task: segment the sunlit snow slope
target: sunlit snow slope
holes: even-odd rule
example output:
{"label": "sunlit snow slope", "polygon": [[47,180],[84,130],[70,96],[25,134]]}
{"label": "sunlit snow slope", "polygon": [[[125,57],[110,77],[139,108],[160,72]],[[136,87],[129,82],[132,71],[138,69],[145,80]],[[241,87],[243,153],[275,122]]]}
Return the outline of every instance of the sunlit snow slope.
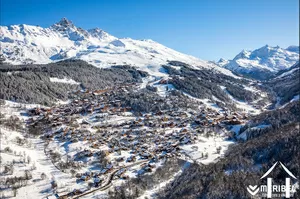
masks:
{"label": "sunlit snow slope", "polygon": [[299,46],[291,46],[285,49],[278,46],[274,47],[266,45],[258,49],[251,51],[244,50],[237,55],[233,60],[226,60],[222,59],[217,63],[218,65],[240,74],[251,74],[252,77],[258,76],[263,74],[267,75],[268,74],[276,73],[281,70],[287,69],[294,65],[299,59]]}
{"label": "sunlit snow slope", "polygon": [[228,75],[233,75],[230,71],[220,67],[213,63],[201,60],[192,56],[183,54],[171,49],[151,40],[136,40],[128,38],[119,39],[98,28],[87,30],[76,27],[72,22],[65,18],[48,28],[44,28],[37,26],[23,25],[0,26],[0,35],[1,49],[0,54],[3,61],[13,64],[46,63],[72,58],[83,60],[98,67],[107,67],[113,65],[123,65],[125,64],[135,66],[148,71],[159,72],[161,64],[166,64],[168,60],[174,60],[183,62],[194,66],[215,69]]}

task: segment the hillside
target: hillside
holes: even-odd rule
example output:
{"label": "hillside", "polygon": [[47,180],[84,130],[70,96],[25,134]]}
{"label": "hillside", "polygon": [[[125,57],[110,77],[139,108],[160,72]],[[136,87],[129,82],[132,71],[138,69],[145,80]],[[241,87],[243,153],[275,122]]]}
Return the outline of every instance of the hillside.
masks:
{"label": "hillside", "polygon": [[0,65],[1,86],[0,95],[1,99],[11,100],[24,103],[36,103],[46,105],[50,105],[58,101],[65,101],[72,96],[71,93],[77,90],[86,89],[94,90],[97,89],[106,89],[125,84],[133,84],[138,85],[139,89],[131,91],[133,96],[136,91],[148,94],[150,99],[156,96],[163,99],[168,98],[176,91],[191,98],[195,98],[205,103],[209,102],[209,106],[213,106],[220,110],[225,109],[235,110],[236,108],[247,111],[255,112],[264,107],[269,101],[268,97],[264,91],[260,91],[258,85],[253,85],[251,81],[238,78],[218,72],[212,69],[202,69],[182,62],[174,61],[170,61],[166,64],[161,66],[161,72],[163,76],[155,76],[131,66],[126,65],[112,66],[108,68],[97,68],[83,61],[77,60],[67,60],[54,63],[37,65],[10,65],[4,64]]}
{"label": "hillside", "polygon": [[291,101],[295,101],[295,100],[299,99],[300,90],[300,86],[299,81],[300,83],[300,77],[299,62],[298,62],[290,68],[285,70],[280,71],[276,74],[274,78],[269,79],[269,80],[263,83],[264,86],[271,88],[271,91],[275,94],[276,98],[276,102],[275,106],[278,107],[287,103]]}
{"label": "hillside", "polygon": [[[300,154],[298,148],[300,143],[299,124],[300,120],[296,113],[299,109],[299,103],[295,101],[292,105],[279,111],[275,111],[268,113],[263,113],[254,118],[257,126],[260,120],[260,124],[264,123],[266,118],[278,120],[277,116],[281,115],[282,120],[288,116],[288,123],[272,123],[272,127],[265,130],[264,133],[258,134],[250,139],[230,146],[225,156],[216,163],[208,165],[203,165],[193,164],[188,168],[162,191],[160,193],[158,198],[170,199],[179,197],[184,199],[199,198],[249,198],[246,188],[249,184],[261,184],[260,178],[272,165],[275,161],[282,161],[299,179],[299,166]],[[274,179],[281,179],[282,172],[278,171],[272,174]],[[290,115],[290,109],[296,111],[294,115]],[[299,189],[294,197],[298,198],[300,193]],[[269,118],[267,115],[271,115]]]}

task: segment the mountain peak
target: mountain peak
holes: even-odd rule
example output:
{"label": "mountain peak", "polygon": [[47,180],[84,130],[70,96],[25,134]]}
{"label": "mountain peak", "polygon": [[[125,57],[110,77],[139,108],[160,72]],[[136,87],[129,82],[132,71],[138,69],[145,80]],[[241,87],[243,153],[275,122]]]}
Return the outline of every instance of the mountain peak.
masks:
{"label": "mountain peak", "polygon": [[220,58],[218,62],[222,62],[227,61],[223,58]]}
{"label": "mountain peak", "polygon": [[67,29],[65,28],[75,27],[73,23],[71,22],[73,21],[71,21],[64,17],[65,18],[63,18],[58,22],[52,25],[51,28],[61,31]]}
{"label": "mountain peak", "polygon": [[245,74],[248,76],[256,78],[261,78],[261,75],[267,75],[278,72],[280,70],[289,68],[299,60],[299,47],[295,46],[289,47],[286,49],[280,48],[282,47],[276,46],[265,45],[253,51],[246,51],[244,50],[241,52],[232,60],[227,64],[223,66],[230,70],[241,74]]}
{"label": "mountain peak", "polygon": [[220,58],[218,62],[216,62],[216,64],[222,67],[230,62],[228,61],[230,60],[223,59],[225,58]]}
{"label": "mountain peak", "polygon": [[253,52],[256,51],[276,51],[283,48],[281,48],[281,47],[277,45],[278,46],[273,46],[266,44],[266,45],[260,48],[253,51]]}
{"label": "mountain peak", "polygon": [[64,26],[68,26],[73,25],[72,21],[69,20],[65,17],[63,17],[57,24],[63,25]]}
{"label": "mountain peak", "polygon": [[276,56],[278,54],[282,54],[284,50],[285,49],[283,49],[277,45],[278,46],[273,47],[269,45],[266,45],[262,47],[251,52],[251,57],[254,58],[266,59],[270,57]]}
{"label": "mountain peak", "polygon": [[75,41],[80,41],[84,40],[89,37],[89,33],[85,30],[79,27],[76,27],[71,21],[64,17],[58,22],[54,24],[50,27],[51,29],[58,32],[67,37],[69,37],[70,40]]}
{"label": "mountain peak", "polygon": [[238,59],[249,58],[249,57],[251,53],[251,52],[246,50],[242,50],[234,59],[234,60]]}

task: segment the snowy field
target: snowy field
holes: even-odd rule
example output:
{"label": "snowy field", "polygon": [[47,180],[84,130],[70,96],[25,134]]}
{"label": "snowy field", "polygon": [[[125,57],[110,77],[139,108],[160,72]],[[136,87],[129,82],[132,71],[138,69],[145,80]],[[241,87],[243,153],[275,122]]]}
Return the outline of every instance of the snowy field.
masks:
{"label": "snowy field", "polygon": [[50,77],[50,81],[53,82],[62,83],[69,84],[73,84],[78,85],[81,83],[74,81],[76,80],[71,79],[63,78],[62,79],[54,77]]}
{"label": "snowy field", "polygon": [[[27,140],[25,144],[19,144],[16,140],[24,139],[23,133],[6,129],[0,126],[1,134],[1,172],[3,171],[4,165],[13,165],[13,173],[4,177],[24,176],[27,171],[32,175],[32,179],[28,181],[27,185],[18,189],[15,194],[17,199],[19,198],[26,199],[45,198],[49,195],[53,195],[50,184],[54,179],[58,184],[58,191],[63,192],[70,191],[76,187],[76,183],[74,182],[74,178],[58,170],[51,162],[44,152],[44,141],[38,138],[25,138]],[[27,117],[24,113],[24,108],[36,107],[37,105],[20,104],[8,101],[6,101],[5,107],[1,107],[1,111],[7,119],[11,116],[17,116],[23,121],[27,119]],[[3,197],[10,197],[14,195],[14,192],[11,188],[2,192],[0,196]],[[9,148],[11,149],[11,151],[3,152]],[[82,186],[77,188],[83,188]]]}
{"label": "snowy field", "polygon": [[211,136],[209,137],[199,136],[199,141],[195,144],[193,144],[185,145],[181,147],[183,151],[193,162],[197,163],[208,164],[217,161],[218,158],[223,156],[229,145],[235,143],[232,141],[228,141],[223,138],[225,137],[217,136]]}

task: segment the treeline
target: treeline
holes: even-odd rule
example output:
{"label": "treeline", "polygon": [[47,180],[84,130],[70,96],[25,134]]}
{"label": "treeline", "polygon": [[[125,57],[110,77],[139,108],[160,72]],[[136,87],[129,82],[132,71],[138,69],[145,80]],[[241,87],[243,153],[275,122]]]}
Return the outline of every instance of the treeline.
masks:
{"label": "treeline", "polygon": [[10,116],[9,118],[5,118],[4,114],[0,112],[0,125],[9,130],[18,131],[24,130],[23,129],[23,121],[20,120],[19,117],[15,116]]}
{"label": "treeline", "polygon": [[243,77],[255,80],[264,81],[272,78],[276,76],[275,75],[274,73],[270,71],[265,69],[260,69],[255,68],[251,69],[251,71],[237,70],[239,71],[233,72],[239,75],[242,75]]}
{"label": "treeline", "polygon": [[135,178],[129,178],[131,179],[125,181],[121,186],[115,187],[114,191],[109,191],[107,196],[111,199],[132,199],[137,198],[142,196],[146,190],[150,190],[155,188],[160,185],[159,184],[164,182],[168,180],[173,177],[176,173],[183,169],[185,162],[185,161],[177,159],[171,158],[173,159],[168,159],[164,162],[163,166],[156,168],[156,170],[152,173],[148,175],[147,174],[141,175],[139,175]]}
{"label": "treeline", "polygon": [[168,82],[174,84],[175,88],[193,96],[199,98],[206,98],[214,101],[214,97],[218,98],[218,99],[224,103],[223,106],[228,107],[234,107],[234,103],[230,99],[226,93],[222,90],[220,86],[224,86],[229,93],[236,99],[245,101],[250,102],[259,98],[259,95],[248,90],[244,89],[244,85],[248,85],[250,83],[244,79],[238,79],[216,72],[212,70],[203,69],[199,70],[193,69],[186,64],[179,62],[172,61],[169,64],[182,67],[178,70],[168,65],[163,66],[166,72],[170,74],[173,78]]}
{"label": "treeline", "polygon": [[[43,65],[21,65],[17,66],[7,65],[0,65],[0,76],[1,80],[0,85],[0,99],[18,101],[16,102],[36,103],[45,105],[49,105],[58,100],[67,100],[70,91],[76,90],[81,88],[100,89],[111,87],[118,84],[141,82],[141,78],[147,76],[147,73],[139,71],[132,67],[128,66],[114,66],[110,68],[100,69],[86,63],[86,62],[78,60],[67,60],[65,61]],[[50,77],[73,79],[81,85],[75,85],[53,82],[50,81]]]}

